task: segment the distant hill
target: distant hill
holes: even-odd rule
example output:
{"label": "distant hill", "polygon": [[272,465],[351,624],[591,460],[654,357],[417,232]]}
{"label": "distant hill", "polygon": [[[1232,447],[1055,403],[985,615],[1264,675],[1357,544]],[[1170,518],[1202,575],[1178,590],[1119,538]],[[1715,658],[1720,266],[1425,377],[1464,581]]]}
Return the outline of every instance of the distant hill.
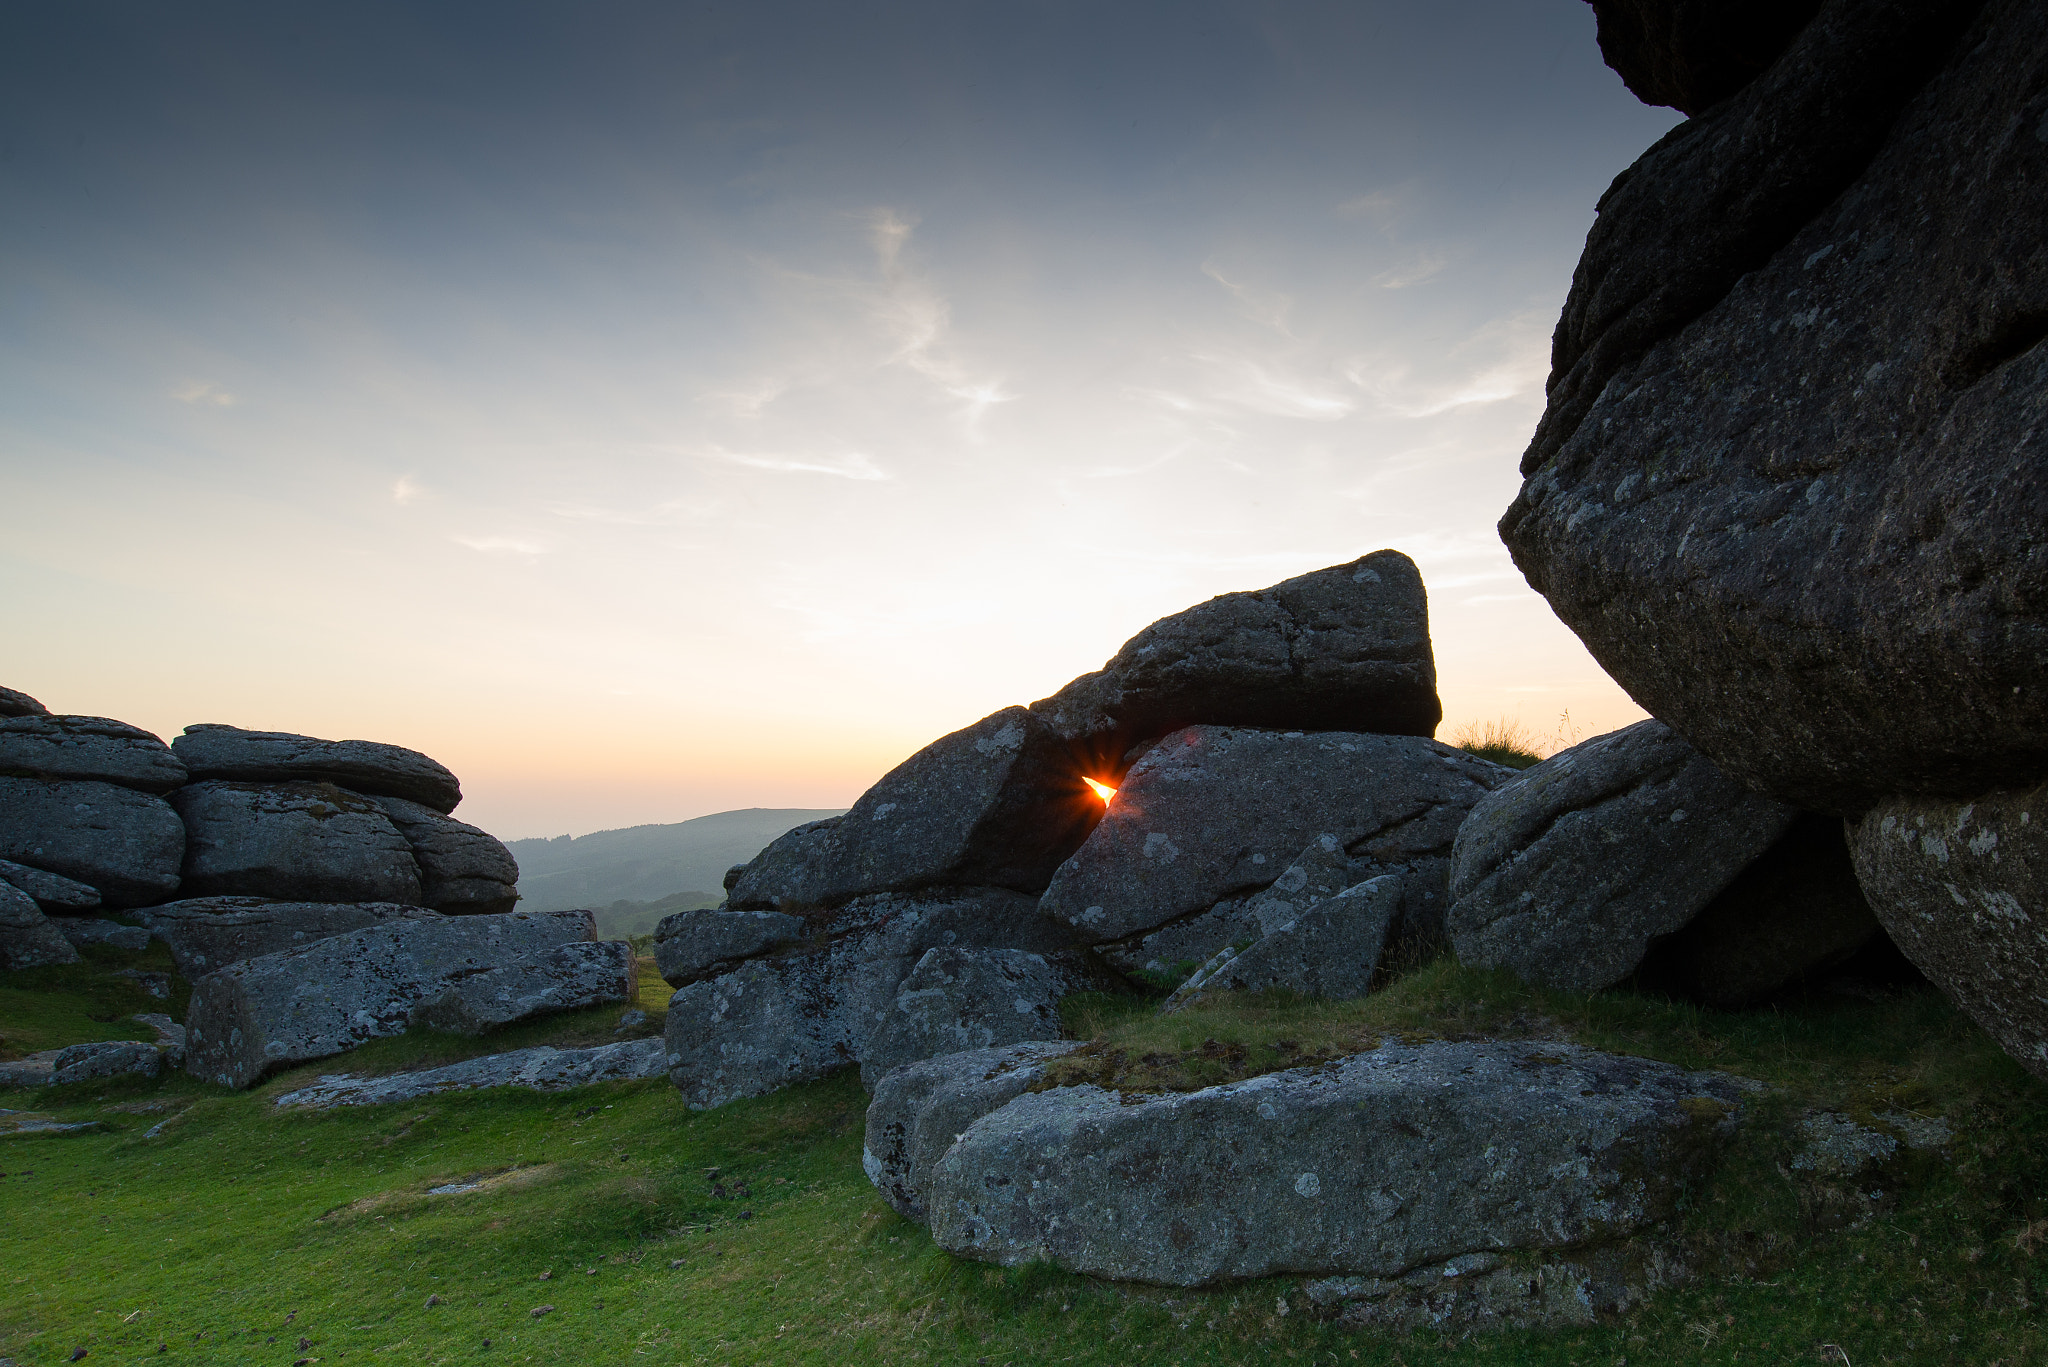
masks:
{"label": "distant hill", "polygon": [[595,832],[583,836],[516,840],[506,844],[519,864],[520,909],[541,911],[577,908],[605,909],[617,901],[656,902],[689,890],[720,890],[728,867],[747,861],[781,834],[798,825],[840,814],[837,809],[753,809],[716,813],[688,821]]}
{"label": "distant hill", "polygon": [[603,907],[592,908],[598,937],[602,939],[621,939],[651,934],[661,920],[671,913],[718,905],[723,899],[723,894],[698,891],[683,891],[655,901],[620,900]]}

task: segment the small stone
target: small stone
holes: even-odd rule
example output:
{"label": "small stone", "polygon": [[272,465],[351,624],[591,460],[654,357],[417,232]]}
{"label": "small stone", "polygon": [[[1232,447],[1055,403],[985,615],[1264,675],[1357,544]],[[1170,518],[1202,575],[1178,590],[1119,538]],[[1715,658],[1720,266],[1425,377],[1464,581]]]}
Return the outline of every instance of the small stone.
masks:
{"label": "small stone", "polygon": [[554,1274],[551,1270],[545,1270],[538,1275],[536,1279],[540,1281],[552,1280]]}
{"label": "small stone", "polygon": [[533,1308],[530,1312],[531,1317],[538,1319],[552,1312],[556,1308],[551,1304],[544,1304]]}
{"label": "small stone", "polygon": [[429,1308],[436,1306],[442,1303],[441,1297],[437,1294],[431,1294],[425,1302],[425,1306]]}

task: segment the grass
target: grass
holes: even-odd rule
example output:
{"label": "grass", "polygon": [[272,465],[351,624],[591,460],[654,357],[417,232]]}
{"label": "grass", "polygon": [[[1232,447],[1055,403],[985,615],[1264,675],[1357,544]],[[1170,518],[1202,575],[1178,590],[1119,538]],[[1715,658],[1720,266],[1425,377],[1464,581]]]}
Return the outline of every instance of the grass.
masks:
{"label": "grass", "polygon": [[[880,1201],[860,1172],[864,1096],[850,1073],[700,1114],[663,1083],[612,1084],[549,1097],[509,1090],[319,1113],[279,1112],[272,1097],[338,1065],[330,1059],[232,1095],[185,1078],[53,1088],[13,1102],[110,1131],[0,1140],[0,1352],[23,1364],[64,1362],[82,1346],[93,1362],[982,1363],[1379,1364],[1938,1363],[2014,1364],[2047,1360],[2048,1093],[1927,989],[1861,997],[1815,994],[1763,1012],[1717,1013],[1631,993],[1550,994],[1439,962],[1364,1002],[1330,1005],[1263,993],[1158,1018],[1142,1003],[1099,997],[1070,1002],[1069,1024],[1101,1040],[1075,1068],[1141,1090],[1181,1089],[1349,1050],[1375,1038],[1538,1032],[1763,1078],[1781,1090],[1685,1216],[1685,1236],[1706,1274],[1608,1325],[1554,1334],[1364,1336],[1316,1318],[1291,1278],[1195,1293],[1102,1283],[1040,1266],[1004,1271],[951,1259]],[[1856,1191],[1831,1187],[1789,1166],[1798,1113],[1818,1104],[1860,1115],[1897,1107],[1945,1116],[1957,1132],[1944,1157],[1902,1159]],[[612,1039],[613,1010],[530,1024],[479,1041],[424,1034],[372,1044],[346,1066],[379,1071],[543,1040]],[[0,988],[0,1033],[16,1038],[30,997],[54,1020],[82,1020],[106,1002],[85,972]]]}
{"label": "grass", "polygon": [[1474,755],[1511,768],[1524,769],[1533,766],[1543,758],[1542,743],[1518,718],[1503,717],[1494,721],[1467,723],[1453,732],[1450,744]]}

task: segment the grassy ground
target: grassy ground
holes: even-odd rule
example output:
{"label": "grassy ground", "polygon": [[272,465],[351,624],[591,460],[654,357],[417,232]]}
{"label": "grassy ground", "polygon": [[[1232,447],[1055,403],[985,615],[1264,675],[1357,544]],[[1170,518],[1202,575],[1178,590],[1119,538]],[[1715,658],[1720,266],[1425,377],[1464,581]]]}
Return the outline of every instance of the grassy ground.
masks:
{"label": "grassy ground", "polygon": [[[1378,1038],[1497,1031],[1570,1035],[1591,1044],[1764,1077],[1781,1090],[1686,1217],[1686,1236],[1705,1274],[1618,1323],[1553,1335],[1361,1337],[1317,1319],[1290,1278],[1197,1294],[1100,1283],[1039,1267],[1005,1272],[952,1260],[880,1202],[859,1169],[864,1095],[849,1074],[702,1114],[686,1111],[665,1083],[615,1084],[552,1097],[508,1091],[312,1114],[278,1111],[271,1098],[338,1063],[306,1066],[240,1095],[177,1079],[55,1088],[6,1103],[108,1124],[107,1132],[0,1139],[0,1354],[23,1364],[63,1362],[84,1347],[93,1362],[987,1363],[1334,1364],[2027,1363],[2048,1360],[2048,1332],[2036,1307],[2048,1293],[2048,1094],[1926,989],[1861,997],[1821,994],[1760,1013],[1714,1013],[1633,995],[1555,996],[1439,963],[1366,1002],[1334,1007],[1266,995],[1159,1018],[1126,1000],[1076,1001],[1069,1022],[1101,1040],[1073,1074],[1147,1090],[1194,1086],[1346,1051]],[[1849,1191],[1791,1168],[1797,1114],[1811,1104],[1863,1115],[1898,1108],[1946,1117],[1957,1133],[1944,1155],[1907,1158]],[[476,1041],[422,1035],[371,1045],[345,1066],[373,1072],[535,1042],[611,1039],[617,1011],[592,1011]],[[28,1038],[38,1015],[107,1032],[105,963],[0,987],[0,1035]]]}

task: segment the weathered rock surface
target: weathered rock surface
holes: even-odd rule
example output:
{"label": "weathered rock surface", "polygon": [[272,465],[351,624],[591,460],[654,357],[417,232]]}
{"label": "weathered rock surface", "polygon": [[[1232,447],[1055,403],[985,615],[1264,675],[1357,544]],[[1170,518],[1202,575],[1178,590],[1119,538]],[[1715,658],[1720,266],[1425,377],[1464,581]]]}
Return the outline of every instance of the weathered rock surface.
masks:
{"label": "weathered rock surface", "polygon": [[99,907],[101,901],[98,891],[89,885],[38,869],[0,859],[0,880],[29,895],[47,912],[75,913]]}
{"label": "weathered rock surface", "polygon": [[1733,1130],[1742,1092],[1736,1080],[1555,1042],[1395,1043],[1331,1064],[1136,1103],[1088,1085],[1024,1094],[971,1124],[931,1169],[924,1195],[936,1243],[957,1255],[1008,1265],[1044,1260],[1076,1272],[1181,1287],[1281,1274],[1395,1276],[1464,1254],[1612,1243],[1651,1230],[1674,1214],[1687,1188],[1710,1169],[1719,1139]]}
{"label": "weathered rock surface", "polygon": [[732,908],[787,910],[837,906],[857,896],[938,886],[991,886],[1033,893],[1041,892],[1055,869],[1084,839],[1103,807],[1088,788],[1070,745],[1024,707],[1010,707],[932,743],[885,775],[844,816],[799,827],[769,845],[730,886]]}
{"label": "weathered rock surface", "polygon": [[1849,844],[1858,876],[1876,914],[1903,953],[2009,1053],[2035,1075],[2048,1078],[2048,1005],[2041,988],[2048,979],[2048,784],[2031,788],[1989,793],[1969,802],[1900,797],[1879,804],[1852,826]]}
{"label": "weathered rock surface", "polygon": [[927,950],[898,987],[894,1002],[863,1048],[860,1067],[863,1086],[871,1092],[888,1072],[906,1064],[940,1055],[1004,1047],[1022,1042],[1059,1040],[1062,1033],[1059,1002],[1072,993],[1107,986],[1077,954],[1040,954],[1017,950],[946,947]]}
{"label": "weathered rock surface", "polygon": [[1605,62],[1621,76],[1630,91],[1646,104],[1671,106],[1693,117],[1732,95],[1769,68],[1820,8],[1819,0],[1617,0],[1592,0],[1598,23],[1598,41]]}
{"label": "weathered rock surface", "polygon": [[1178,1010],[1212,993],[1282,988],[1331,1001],[1354,999],[1368,995],[1387,937],[1402,904],[1401,876],[1384,875],[1316,902],[1291,920],[1274,928],[1242,951],[1226,948],[1170,997],[1165,1009]]}
{"label": "weathered rock surface", "polygon": [[1661,722],[1651,720],[1584,742],[1521,772],[1476,805],[1457,837],[1452,864],[1448,929],[1458,959],[1472,966],[1509,968],[1528,981],[1571,990],[1598,990],[1633,973],[1654,940],[1685,925],[1792,825],[1793,809],[1743,790]]}
{"label": "weathered rock surface", "polygon": [[30,897],[10,884],[0,882],[0,969],[11,970],[77,962],[80,957],[71,942]]}
{"label": "weathered rock surface", "polygon": [[446,815],[461,801],[459,782],[449,770],[424,754],[395,745],[359,740],[330,741],[290,733],[253,731],[215,723],[189,726],[171,745],[195,781],[213,779],[252,782],[295,782],[330,783],[365,795],[404,798]]}
{"label": "weathered rock surface", "polygon": [[10,688],[0,687],[0,718],[47,715],[48,709],[30,695]]}
{"label": "weathered rock surface", "polygon": [[723,907],[686,910],[662,918],[654,931],[654,956],[658,972],[672,986],[681,987],[728,970],[742,961],[803,939],[810,932],[804,918],[776,911],[735,911]]}
{"label": "weathered rock surface", "polygon": [[633,1000],[637,985],[630,945],[622,941],[594,942],[594,919],[588,911],[453,917],[397,921],[323,939],[302,948],[238,962],[197,980],[187,1014],[187,1071],[207,1081],[241,1089],[280,1067],[333,1054],[414,1026],[471,1033],[546,1013]]}
{"label": "weathered rock surface", "polygon": [[421,905],[420,873],[409,843],[373,800],[325,783],[285,783],[270,785],[202,780],[181,789],[172,797],[188,834],[183,889],[189,897],[243,895],[306,901],[377,901]]}
{"label": "weathered rock surface", "polygon": [[23,1088],[37,1088],[49,1085],[56,1056],[62,1051],[53,1049],[33,1053],[21,1059],[0,1062],[0,1087]]}
{"label": "weathered rock surface", "polygon": [[1226,594],[1155,623],[1127,642],[1102,670],[1079,678],[1031,707],[1062,736],[1088,742],[1112,766],[1132,742],[1198,724],[1286,729],[1340,730],[1429,737],[1441,719],[1423,586],[1413,562],[1397,551],[1381,550],[1351,562],[1293,578],[1259,591]]}
{"label": "weathered rock surface", "polygon": [[138,915],[168,947],[180,973],[190,980],[240,961],[289,950],[341,934],[398,921],[439,918],[440,913],[421,907],[389,902],[293,902],[254,897],[193,898],[140,910]]}
{"label": "weathered rock surface", "polygon": [[1679,931],[1653,943],[1640,968],[1643,979],[1717,1007],[1731,1008],[1750,1003],[1843,961],[1883,932],[1856,880],[1839,819],[1810,813],[1799,816],[1785,835],[1733,879],[1704,909]]}
{"label": "weathered rock surface", "polygon": [[811,1078],[860,1062],[869,1039],[895,1002],[897,989],[926,951],[943,945],[1048,951],[1064,946],[1072,932],[1042,916],[1029,896],[998,889],[955,889],[860,898],[812,924],[823,946],[748,961],[733,971],[679,988],[667,1007],[666,1030],[671,1076],[692,1108],[704,1109]]}
{"label": "weathered rock surface", "polygon": [[100,780],[160,795],[186,782],[186,770],[160,738],[139,728],[111,719],[80,716],[32,715],[0,719],[0,772],[36,778]]}
{"label": "weathered rock surface", "polygon": [[54,873],[91,885],[109,907],[128,907],[160,901],[177,890],[185,846],[185,828],[176,811],[162,799],[127,788],[95,781],[49,780],[0,776],[0,858]]}
{"label": "weathered rock surface", "polygon": [[58,1052],[53,1061],[50,1084],[58,1085],[130,1075],[157,1076],[162,1070],[163,1056],[154,1044],[129,1041],[113,1041],[72,1045]]}
{"label": "weathered rock surface", "polygon": [[1470,1253],[1419,1268],[1397,1278],[1341,1277],[1312,1280],[1302,1288],[1311,1305],[1329,1313],[1332,1320],[1348,1328],[1403,1332],[1425,1329],[1441,1335],[1508,1329],[1552,1329],[1592,1325],[1602,1316],[1626,1311],[1661,1286],[1688,1280],[1687,1271],[1660,1239],[1635,1239],[1626,1248],[1608,1245],[1507,1264],[1495,1253]]}
{"label": "weathered rock surface", "polygon": [[2048,10],[2029,1],[1828,0],[1776,64],[1737,94],[1661,139],[1604,196],[1555,339],[1547,410],[1523,463],[1526,482],[1500,528],[1523,573],[1631,696],[1700,748],[1730,779],[1808,809],[1854,814],[1898,791],[1957,797],[2034,783],[2047,773],[2048,547],[2048,234],[2043,234],[2041,91],[2048,82]]}
{"label": "weathered rock surface", "polygon": [[566,1050],[543,1046],[482,1057],[435,1068],[368,1078],[340,1074],[323,1076],[315,1084],[277,1096],[275,1106],[315,1109],[409,1101],[448,1093],[506,1087],[545,1092],[562,1091],[603,1082],[660,1078],[667,1072],[662,1040],[649,1038],[587,1048]]}
{"label": "weathered rock surface", "polygon": [[147,949],[152,932],[145,926],[128,925],[98,918],[52,917],[52,923],[73,946],[102,945],[131,952],[140,952]]}
{"label": "weathered rock surface", "polygon": [[510,852],[499,840],[478,828],[456,820],[429,807],[402,798],[380,797],[372,799],[410,845],[421,879],[420,903],[446,914],[492,914],[510,911],[517,900],[518,865]]}
{"label": "weathered rock surface", "polygon": [[975,1121],[1023,1094],[1043,1077],[1043,1065],[1080,1047],[1074,1042],[1033,1042],[933,1057],[897,1068],[878,1080],[866,1116],[863,1163],[867,1176],[890,1204],[906,1217],[921,1224],[929,1222],[923,1198],[933,1166]]}
{"label": "weathered rock surface", "polygon": [[1121,940],[1271,884],[1318,835],[1332,834],[1346,853],[1371,861],[1358,875],[1405,870],[1419,858],[1446,856],[1461,822],[1478,801],[1515,772],[1428,739],[1342,732],[1302,733],[1196,726],[1167,737],[1136,763],[1086,843],[1058,870],[1040,905],[1090,941]]}

